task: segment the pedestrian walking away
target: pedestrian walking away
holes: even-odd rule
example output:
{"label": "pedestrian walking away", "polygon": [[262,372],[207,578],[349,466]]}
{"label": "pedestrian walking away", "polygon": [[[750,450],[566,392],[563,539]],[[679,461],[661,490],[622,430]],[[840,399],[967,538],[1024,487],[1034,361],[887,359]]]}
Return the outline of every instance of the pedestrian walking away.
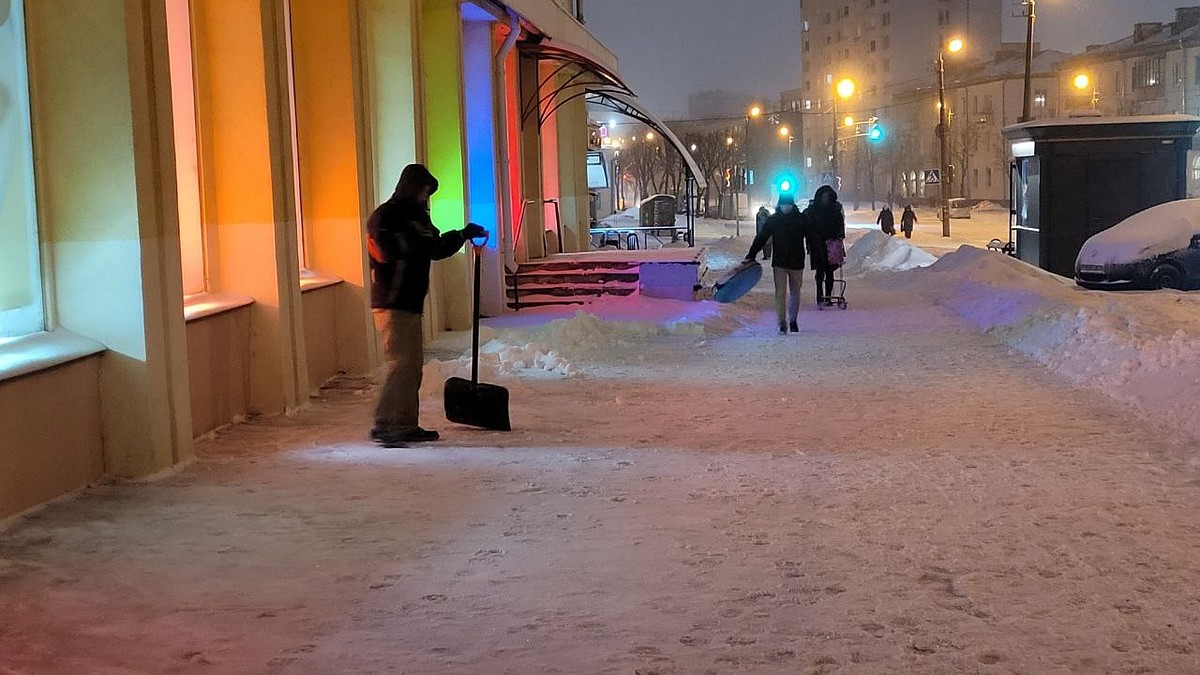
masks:
{"label": "pedestrian walking away", "polygon": [[901,217],[901,229],[906,239],[911,239],[915,223],[917,222],[917,216],[913,211],[911,205],[906,205]]}
{"label": "pedestrian walking away", "polygon": [[843,208],[834,189],[830,186],[825,185],[818,188],[811,203],[805,212],[811,225],[808,248],[817,284],[817,306],[830,306],[834,283],[834,273],[844,261],[845,216]]}
{"label": "pedestrian walking away", "polygon": [[809,234],[810,224],[808,217],[796,208],[793,196],[785,194],[780,196],[776,212],[769,217],[761,230],[756,236],[746,257],[746,261],[753,261],[769,240],[774,242],[772,264],[775,289],[775,302],[779,333],[799,332],[798,317],[806,251],[806,240]]}
{"label": "pedestrian walking away", "polygon": [[895,235],[895,226],[894,215],[890,205],[885,205],[881,210],[876,222],[879,224],[882,232],[890,236]]}
{"label": "pedestrian walking away", "polygon": [[[760,234],[771,214],[765,205],[760,207],[756,215],[756,236]],[[771,239],[768,239],[763,248],[763,260],[768,260],[771,258],[773,246]]]}
{"label": "pedestrian walking away", "polygon": [[436,441],[439,433],[419,427],[419,392],[424,364],[422,314],[429,285],[431,262],[449,257],[461,249],[467,240],[486,235],[486,229],[472,223],[460,230],[441,233],[432,222],[429,213],[430,196],[438,190],[438,181],[422,164],[412,164],[404,168],[393,195],[373,212],[367,222],[372,312],[387,364],[387,370],[378,398],[371,437],[383,445]]}

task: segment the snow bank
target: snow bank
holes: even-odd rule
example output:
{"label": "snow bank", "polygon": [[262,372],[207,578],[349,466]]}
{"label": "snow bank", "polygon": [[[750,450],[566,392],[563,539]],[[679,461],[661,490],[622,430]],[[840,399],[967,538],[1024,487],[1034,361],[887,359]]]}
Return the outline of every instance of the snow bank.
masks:
{"label": "snow bank", "polygon": [[1008,211],[1008,207],[1002,204],[986,200],[982,200],[971,207],[973,211]]}
{"label": "snow bank", "polygon": [[[575,310],[570,316],[560,316],[567,308],[548,308],[506,316],[481,329],[480,376],[482,380],[508,382],[520,378],[556,377],[569,378],[581,376],[585,364],[620,358],[637,350],[636,345],[665,336],[693,336],[700,340],[710,336],[726,335],[753,324],[758,317],[756,312],[746,307],[723,305],[710,301],[692,302],[646,298],[636,294],[626,298],[606,298],[583,311]],[[443,349],[462,349],[462,355],[451,361],[432,361],[426,366],[425,381],[439,382],[450,376],[469,377],[471,361],[468,333],[441,340]]]}
{"label": "snow bank", "polygon": [[1200,418],[1195,414],[1200,391],[1200,299],[1176,292],[1132,293],[1117,294],[1082,290],[1068,281],[1004,255],[964,246],[927,269],[916,271],[901,281],[1010,345],[1016,351],[1038,361],[1077,384],[1103,393],[1150,418],[1200,436]]}
{"label": "snow bank", "polygon": [[1193,235],[1200,234],[1200,199],[1189,199],[1165,203],[1140,212],[1089,238],[1080,251],[1079,262],[1086,264],[1130,263],[1189,247]]}
{"label": "snow bank", "polygon": [[852,244],[847,252],[845,267],[846,272],[853,273],[871,271],[902,271],[930,265],[937,261],[936,257],[913,245],[909,241],[888,235],[878,230],[874,230],[865,234]]}

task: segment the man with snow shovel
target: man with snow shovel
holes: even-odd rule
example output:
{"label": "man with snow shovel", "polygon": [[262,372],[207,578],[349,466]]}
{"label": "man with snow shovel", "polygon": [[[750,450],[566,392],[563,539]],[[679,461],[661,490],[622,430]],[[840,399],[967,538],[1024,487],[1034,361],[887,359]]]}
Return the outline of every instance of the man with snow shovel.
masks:
{"label": "man with snow shovel", "polygon": [[404,169],[393,195],[376,209],[367,221],[371,279],[371,307],[388,366],[375,411],[371,438],[384,446],[438,440],[439,433],[419,427],[419,392],[424,362],[423,349],[422,314],[429,283],[431,261],[447,258],[459,251],[467,240],[487,234],[484,227],[471,223],[461,230],[442,233],[432,223],[429,213],[429,199],[438,188],[438,182],[423,164],[411,164]]}

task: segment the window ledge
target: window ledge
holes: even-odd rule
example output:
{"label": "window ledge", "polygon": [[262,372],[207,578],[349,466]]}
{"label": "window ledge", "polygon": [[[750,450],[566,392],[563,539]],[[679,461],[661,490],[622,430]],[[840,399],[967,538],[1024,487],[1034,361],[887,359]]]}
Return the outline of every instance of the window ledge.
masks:
{"label": "window ledge", "polygon": [[17,338],[0,344],[0,381],[16,378],[100,353],[107,349],[103,344],[61,329],[50,332],[41,332]]}
{"label": "window ledge", "polygon": [[184,314],[185,322],[197,320],[250,305],[254,303],[254,298],[247,296],[229,293],[198,293],[184,297]]}
{"label": "window ledge", "polygon": [[300,283],[301,293],[331,286],[344,282],[340,277],[313,270],[303,269],[300,274]]}

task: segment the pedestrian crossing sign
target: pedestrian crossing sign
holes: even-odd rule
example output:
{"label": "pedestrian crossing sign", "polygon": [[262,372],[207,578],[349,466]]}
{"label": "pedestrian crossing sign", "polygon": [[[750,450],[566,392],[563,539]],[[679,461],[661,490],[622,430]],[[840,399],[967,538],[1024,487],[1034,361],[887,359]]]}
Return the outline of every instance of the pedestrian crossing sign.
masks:
{"label": "pedestrian crossing sign", "polygon": [[925,185],[937,185],[941,183],[941,177],[940,170],[936,169],[924,170]]}

